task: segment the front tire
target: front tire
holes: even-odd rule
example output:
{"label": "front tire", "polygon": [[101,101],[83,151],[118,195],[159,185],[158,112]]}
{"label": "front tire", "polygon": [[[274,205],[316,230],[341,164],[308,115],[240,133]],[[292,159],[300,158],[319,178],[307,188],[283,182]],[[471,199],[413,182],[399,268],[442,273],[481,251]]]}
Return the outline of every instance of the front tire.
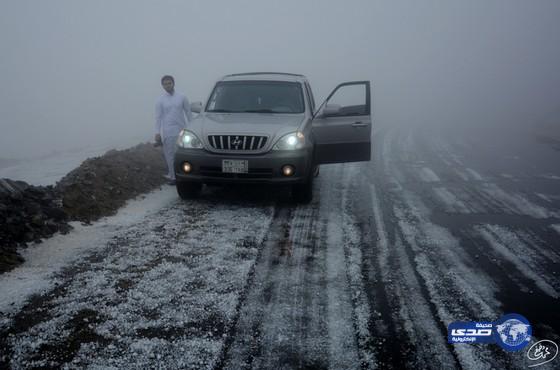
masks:
{"label": "front tire", "polygon": [[176,181],[176,187],[178,195],[183,199],[193,199],[197,198],[200,194],[202,187],[202,183],[188,182],[182,182]]}

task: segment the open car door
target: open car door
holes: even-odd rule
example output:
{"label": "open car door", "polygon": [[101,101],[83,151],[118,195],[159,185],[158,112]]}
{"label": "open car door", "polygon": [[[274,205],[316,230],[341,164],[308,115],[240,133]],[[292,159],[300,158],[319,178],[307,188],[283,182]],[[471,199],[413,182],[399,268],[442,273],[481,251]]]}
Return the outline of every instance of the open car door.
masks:
{"label": "open car door", "polygon": [[371,157],[371,124],[370,81],[357,81],[343,83],[337,86],[326,99],[314,116],[312,124],[312,132],[315,143],[315,164],[320,164],[365,161],[369,161]]}

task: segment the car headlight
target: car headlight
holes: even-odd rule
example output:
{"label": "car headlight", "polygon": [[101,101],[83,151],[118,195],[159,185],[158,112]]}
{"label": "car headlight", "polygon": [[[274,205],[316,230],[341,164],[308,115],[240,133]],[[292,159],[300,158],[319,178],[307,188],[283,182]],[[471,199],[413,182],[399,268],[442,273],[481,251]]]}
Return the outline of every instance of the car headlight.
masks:
{"label": "car headlight", "polygon": [[197,149],[203,148],[202,142],[201,142],[195,134],[187,130],[182,130],[179,136],[177,144],[182,148]]}
{"label": "car headlight", "polygon": [[299,132],[290,133],[285,135],[280,138],[273,147],[273,150],[294,150],[303,148],[305,143],[305,139],[303,133]]}

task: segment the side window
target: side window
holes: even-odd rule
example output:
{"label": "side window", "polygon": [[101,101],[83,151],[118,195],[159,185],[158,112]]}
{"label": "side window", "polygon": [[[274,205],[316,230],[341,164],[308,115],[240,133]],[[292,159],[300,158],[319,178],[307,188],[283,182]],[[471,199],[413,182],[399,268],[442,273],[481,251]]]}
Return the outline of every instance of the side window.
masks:
{"label": "side window", "polygon": [[327,100],[327,105],[331,107],[336,107],[337,111],[334,115],[341,116],[368,115],[370,110],[369,101],[369,95],[368,86],[363,83],[349,83],[345,84],[339,85]]}

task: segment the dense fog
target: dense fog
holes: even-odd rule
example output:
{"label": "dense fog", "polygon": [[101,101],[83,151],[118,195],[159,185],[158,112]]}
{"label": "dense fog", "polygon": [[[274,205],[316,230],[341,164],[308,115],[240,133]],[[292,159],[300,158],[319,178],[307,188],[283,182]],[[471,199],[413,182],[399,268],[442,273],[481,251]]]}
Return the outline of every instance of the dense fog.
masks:
{"label": "dense fog", "polygon": [[340,81],[370,79],[373,85],[374,124],[379,125],[423,125],[530,128],[543,122],[556,122],[560,114],[560,1],[482,0],[456,2],[438,1],[258,1],[145,1],[3,0],[0,5],[0,126],[0,158],[30,157],[102,143],[131,144],[152,139],[155,100],[161,94],[160,77],[166,73],[175,76],[177,90],[185,93],[192,102],[206,99],[215,80],[227,73],[255,71],[280,71],[306,74],[318,100],[322,100]]}

